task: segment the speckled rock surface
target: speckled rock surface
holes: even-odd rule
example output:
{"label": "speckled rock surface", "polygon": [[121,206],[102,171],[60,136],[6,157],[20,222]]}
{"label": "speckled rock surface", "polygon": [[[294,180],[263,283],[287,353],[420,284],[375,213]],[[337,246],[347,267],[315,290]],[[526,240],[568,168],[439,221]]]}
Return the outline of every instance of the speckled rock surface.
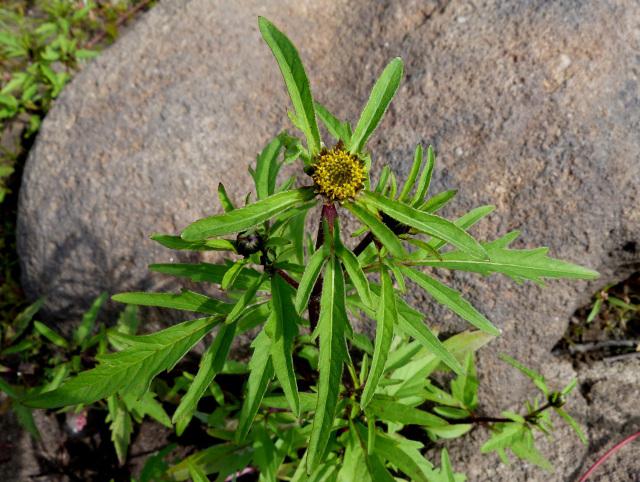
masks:
{"label": "speckled rock surface", "polygon": [[[633,0],[490,1],[479,4],[464,1],[350,2],[213,2],[206,0],[160,2],[141,22],[74,79],[47,118],[26,167],[20,202],[19,243],[25,288],[32,297],[47,295],[49,314],[65,320],[77,316],[98,292],[175,287],[165,278],[150,276],[145,265],[177,257],[147,239],[152,232],[176,232],[198,217],[216,212],[215,189],[220,180],[238,197],[251,186],[245,170],[265,141],[286,125],[286,97],[276,65],[258,35],[256,15],[266,15],[283,28],[299,47],[317,98],[340,116],[355,120],[377,75],[389,59],[398,55],[405,59],[405,81],[370,146],[376,163],[387,162],[406,176],[415,142],[433,143],[439,155],[433,190],[460,188],[459,199],[446,210],[452,217],[479,204],[496,203],[497,211],[473,231],[481,238],[491,238],[513,229],[523,230],[519,246],[548,245],[552,255],[586,265],[604,274],[597,283],[553,281],[546,287],[518,286],[501,277],[446,276],[505,332],[481,358],[482,401],[501,400],[508,405],[528,392],[527,384],[495,357],[505,351],[535,367],[554,366],[548,351],[563,334],[570,315],[600,284],[624,278],[640,265],[640,81],[640,5]],[[461,329],[463,323],[418,296],[415,300],[446,333]]]}

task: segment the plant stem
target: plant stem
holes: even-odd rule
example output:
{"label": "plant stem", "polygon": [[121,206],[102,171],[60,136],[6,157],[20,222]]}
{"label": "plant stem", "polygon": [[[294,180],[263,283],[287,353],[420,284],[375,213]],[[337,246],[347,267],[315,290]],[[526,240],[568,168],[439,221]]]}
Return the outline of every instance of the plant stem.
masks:
{"label": "plant stem", "polygon": [[[334,222],[339,217],[335,206],[333,202],[323,204],[316,242],[316,249],[319,249],[324,243],[324,221],[326,220],[330,234],[333,234]],[[319,276],[313,288],[309,303],[309,314],[310,328],[312,332],[315,330],[319,319],[320,311],[320,300],[322,289],[323,277]]]}
{"label": "plant stem", "polygon": [[[477,416],[471,416],[461,419],[446,419],[451,424],[485,423],[504,423],[513,422],[513,420],[511,419],[499,417]],[[552,407],[552,403],[546,403],[546,404],[524,416],[524,419],[529,422],[536,418],[539,414],[548,409]]]}

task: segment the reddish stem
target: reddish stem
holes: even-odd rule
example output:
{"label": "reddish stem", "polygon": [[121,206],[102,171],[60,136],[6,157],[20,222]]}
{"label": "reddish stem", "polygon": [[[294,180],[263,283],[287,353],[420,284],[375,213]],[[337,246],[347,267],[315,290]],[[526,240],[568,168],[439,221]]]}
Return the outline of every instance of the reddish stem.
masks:
{"label": "reddish stem", "polygon": [[610,449],[591,466],[589,470],[579,479],[579,482],[583,482],[587,480],[589,476],[593,474],[599,466],[603,464],[608,458],[624,446],[628,444],[640,436],[640,431],[639,431],[627,437],[623,440]]}
{"label": "reddish stem", "polygon": [[[329,233],[333,234],[334,223],[338,215],[335,205],[332,202],[327,204],[323,204],[316,242],[316,249],[320,248],[324,242],[324,234],[323,221],[326,220],[329,228]],[[313,333],[319,319],[320,309],[320,300],[322,289],[322,276],[319,276],[313,288],[309,302],[309,314],[310,328]]]}

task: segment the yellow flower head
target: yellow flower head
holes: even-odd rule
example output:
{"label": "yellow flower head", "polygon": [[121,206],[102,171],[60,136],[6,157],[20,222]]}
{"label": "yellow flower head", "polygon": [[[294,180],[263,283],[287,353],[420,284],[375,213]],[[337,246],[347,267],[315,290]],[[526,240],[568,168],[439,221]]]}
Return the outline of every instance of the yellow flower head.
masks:
{"label": "yellow flower head", "polygon": [[355,155],[347,152],[343,147],[341,142],[329,150],[324,149],[318,154],[313,165],[312,179],[314,180],[316,191],[331,201],[339,201],[354,198],[359,191],[364,188],[365,174],[365,166],[363,161]]}

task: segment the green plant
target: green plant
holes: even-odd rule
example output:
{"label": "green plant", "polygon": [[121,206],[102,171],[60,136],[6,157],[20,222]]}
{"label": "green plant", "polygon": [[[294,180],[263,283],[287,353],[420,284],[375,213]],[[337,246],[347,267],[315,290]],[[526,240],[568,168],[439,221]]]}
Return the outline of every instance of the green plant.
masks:
{"label": "green plant", "polygon": [[74,2],[66,0],[37,0],[33,2],[21,0],[11,0],[0,6],[0,62],[4,67],[0,97],[0,131],[15,133],[8,136],[12,142],[4,143],[0,155],[0,204],[10,191],[5,181],[13,172],[17,159],[24,155],[24,147],[38,130],[42,120],[61,91],[85,60],[97,56],[99,47],[116,36],[122,18],[136,4],[149,4],[148,0],[138,1],[122,0],[114,2]]}
{"label": "green plant", "polygon": [[[438,470],[422,454],[426,442],[458,437],[469,431],[474,423],[489,422],[494,433],[483,449],[511,452],[548,468],[533,444],[532,430],[550,430],[547,408],[563,414],[564,397],[574,384],[554,393],[539,375],[508,359],[536,383],[548,400],[528,406],[525,415],[503,412],[503,417],[479,417],[473,353],[501,332],[455,290],[418,268],[422,266],[487,274],[502,273],[519,282],[558,278],[593,279],[596,272],[548,257],[546,248],[516,249],[508,247],[519,235],[514,231],[492,241],[478,242],[467,231],[495,208],[480,206],[452,222],[434,213],[454,197],[454,190],[427,196],[435,160],[434,149],[418,146],[407,181],[401,186],[387,165],[374,185],[369,178],[372,159],[365,146],[391,102],[402,78],[403,62],[397,57],[381,73],[354,129],[314,101],[302,63],[290,40],[263,17],[259,27],[282,72],[293,105],[292,122],[303,133],[305,142],[283,131],[264,148],[252,172],[257,200],[240,206],[221,185],[217,189],[224,213],[196,221],[178,236],[159,234],[152,238],[172,250],[227,251],[232,257],[222,264],[152,264],[151,270],[220,286],[225,294],[224,300],[187,290],[177,293],[123,293],[112,298],[125,304],[179,309],[206,315],[142,337],[110,330],[106,337],[119,351],[99,355],[97,366],[63,382],[55,389],[26,395],[20,402],[32,407],[52,408],[108,400],[144,400],[161,372],[172,369],[198,342],[215,333],[201,357],[198,373],[188,378],[171,419],[179,435],[195,417],[218,442],[168,469],[166,478],[206,480],[206,474],[217,473],[219,481],[245,470],[259,470],[261,480],[354,480],[355,475],[366,480],[464,480],[451,469],[447,450],[443,450]],[[408,280],[476,328],[441,341],[425,322],[424,316],[403,299]],[[252,330],[258,331],[248,367],[227,360],[234,338]],[[243,395],[222,389],[215,378],[232,371],[249,371]],[[341,218],[346,211],[360,222],[362,239],[352,250],[341,233]],[[312,182],[295,189],[296,177],[279,182],[281,166],[298,161]],[[305,235],[306,215],[320,204],[321,210],[316,243]],[[352,320],[376,323],[375,342],[353,329]],[[323,146],[317,124],[318,117],[338,143],[331,148]],[[211,395],[218,407],[209,413],[199,411],[199,400]],[[453,376],[449,391],[438,381]],[[415,435],[410,426],[417,426],[424,437]]]}

